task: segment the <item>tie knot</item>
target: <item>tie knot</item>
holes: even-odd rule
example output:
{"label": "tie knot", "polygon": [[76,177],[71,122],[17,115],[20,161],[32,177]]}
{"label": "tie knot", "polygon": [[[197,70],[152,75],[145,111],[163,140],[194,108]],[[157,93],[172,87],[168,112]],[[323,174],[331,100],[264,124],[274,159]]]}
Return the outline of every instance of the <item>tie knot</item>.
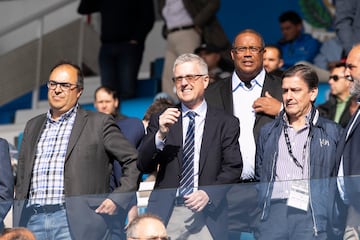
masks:
{"label": "tie knot", "polygon": [[187,117],[188,116],[190,120],[194,120],[194,119],[196,115],[197,114],[193,111],[190,111],[187,113]]}
{"label": "tie knot", "polygon": [[246,86],[249,90],[250,89],[252,88],[252,84],[251,81],[247,82],[244,82],[245,88]]}

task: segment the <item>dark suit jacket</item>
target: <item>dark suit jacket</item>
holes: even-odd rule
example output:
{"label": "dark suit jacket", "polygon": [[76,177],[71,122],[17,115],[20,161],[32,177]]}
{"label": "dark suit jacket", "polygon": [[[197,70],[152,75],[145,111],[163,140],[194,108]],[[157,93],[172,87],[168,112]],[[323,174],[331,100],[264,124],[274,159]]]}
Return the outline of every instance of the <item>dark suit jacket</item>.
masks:
{"label": "dark suit jacket", "polygon": [[349,127],[353,121],[354,117],[355,117],[357,112],[355,112],[351,119],[340,140],[339,145],[337,149],[337,159],[339,164],[343,155],[343,165],[345,185],[346,193],[349,199],[350,204],[360,213],[360,176],[360,163],[359,159],[360,153],[360,146],[359,148],[360,140],[360,116],[358,117],[351,130],[347,138],[346,137]]}
{"label": "dark suit jacket", "polygon": [[[136,149],[140,145],[141,141],[145,134],[145,131],[144,126],[141,120],[137,118],[130,117],[126,117],[121,119],[116,122],[124,136]],[[113,165],[113,173],[110,179],[110,187],[112,192],[115,188],[120,186],[119,183],[119,179],[121,178],[122,174],[122,169],[120,163],[114,160]]]}
{"label": "dark suit jacket", "polygon": [[[211,203],[203,210],[208,228],[215,239],[224,239],[224,229],[226,229],[227,217],[227,205],[225,195],[227,187],[222,187],[217,185],[236,183],[240,177],[242,169],[242,160],[239,148],[238,140],[239,134],[239,123],[236,118],[220,110],[208,107],[205,122],[200,154],[199,164],[199,188],[205,191],[209,196]],[[159,128],[159,114],[152,116],[150,122],[147,135],[144,138],[139,150],[139,157],[137,165],[141,171],[149,173],[154,171],[159,163],[160,165],[159,171],[156,179],[155,188],[150,197],[148,207],[148,211],[159,215],[167,225],[174,206],[176,190],[179,186],[180,180],[182,161],[182,118],[179,116],[179,121],[172,126],[166,138],[165,148],[161,151],[157,151],[155,143],[155,135]]]}
{"label": "dark suit jacket", "polygon": [[11,206],[13,201],[14,187],[14,178],[12,173],[11,162],[9,151],[9,146],[6,140],[1,138],[0,139],[0,233],[3,229],[4,225],[3,226],[3,221]]}
{"label": "dark suit jacket", "polygon": [[[111,221],[111,216],[103,214],[96,214],[94,211],[106,197],[112,199],[120,208],[125,209],[132,195],[129,191],[136,191],[140,174],[136,167],[137,151],[124,137],[119,130],[112,117],[101,113],[83,110],[79,108],[76,116],[75,121],[71,134],[65,159],[64,174],[64,185],[66,208],[68,221],[73,239],[102,239],[109,234],[108,225],[108,221]],[[26,226],[28,216],[26,216],[27,212],[24,208],[25,199],[28,199],[32,172],[35,156],[36,146],[46,121],[46,114],[42,114],[30,120],[26,125],[20,151],[18,169],[16,196],[16,201],[14,204],[14,226]],[[109,180],[111,172],[111,159],[118,159],[122,166],[124,173],[121,179],[121,187],[114,190],[114,192],[109,195]]]}
{"label": "dark suit jacket", "polygon": [[[220,81],[210,85],[205,92],[205,98],[209,105],[222,109],[231,114],[233,114],[233,107],[232,84],[232,79],[231,77],[224,80],[225,81]],[[267,91],[275,98],[282,102],[282,95],[281,80],[280,78],[270,74],[266,74],[262,91],[260,96],[264,96],[266,91]],[[257,113],[256,116],[254,128],[254,135],[256,141],[261,127],[268,122],[272,121],[276,117],[271,116],[261,113]]]}
{"label": "dark suit jacket", "polygon": [[[317,107],[318,111],[319,109],[320,116],[322,116],[331,120],[334,120],[336,113],[336,109],[337,103],[336,96],[335,96],[331,94],[330,93],[329,100],[322,104]],[[350,98],[346,104],[344,111],[343,111],[339,120],[339,124],[344,128],[346,127],[351,117],[350,108],[351,103],[351,99]]]}

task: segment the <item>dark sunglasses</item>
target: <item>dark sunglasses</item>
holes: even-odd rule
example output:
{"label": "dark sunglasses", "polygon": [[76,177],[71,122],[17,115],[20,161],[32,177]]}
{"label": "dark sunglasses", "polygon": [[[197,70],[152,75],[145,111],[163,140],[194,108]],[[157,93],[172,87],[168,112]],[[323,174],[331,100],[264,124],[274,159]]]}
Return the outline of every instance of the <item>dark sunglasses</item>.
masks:
{"label": "dark sunglasses", "polygon": [[335,75],[330,75],[329,78],[329,80],[333,79],[335,82],[339,80],[341,78],[345,78],[345,76],[339,77],[341,76]]}

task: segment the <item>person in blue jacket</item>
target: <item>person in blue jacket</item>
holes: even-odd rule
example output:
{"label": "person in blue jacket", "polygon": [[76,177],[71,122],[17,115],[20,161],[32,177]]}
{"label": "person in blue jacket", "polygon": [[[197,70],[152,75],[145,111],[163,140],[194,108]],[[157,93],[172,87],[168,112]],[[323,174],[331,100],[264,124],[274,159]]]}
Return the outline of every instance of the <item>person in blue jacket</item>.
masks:
{"label": "person in blue jacket", "polygon": [[314,38],[309,34],[303,32],[303,26],[302,19],[296,12],[292,11],[288,11],[283,13],[279,17],[279,21],[281,30],[283,37],[279,40],[277,45],[281,49],[283,56],[284,64],[282,68],[284,70],[294,65],[300,61],[306,61],[312,63],[314,58],[319,51],[321,44],[318,40]]}
{"label": "person in blue jacket", "polygon": [[267,239],[328,239],[327,228],[330,223],[336,190],[336,178],[330,178],[336,175],[336,162],[335,153],[342,127],[332,121],[319,116],[319,111],[313,106],[318,93],[318,78],[314,70],[308,66],[300,64],[292,67],[285,71],[282,78],[283,100],[283,110],[274,121],[267,124],[260,131],[256,154],[256,177],[260,182],[258,186],[259,194],[259,205],[262,210],[256,233],[258,240]]}
{"label": "person in blue jacket", "polygon": [[4,225],[3,221],[7,214],[13,202],[14,186],[14,179],[11,166],[11,162],[9,150],[9,146],[8,142],[4,139],[0,138],[0,235],[4,229]]}

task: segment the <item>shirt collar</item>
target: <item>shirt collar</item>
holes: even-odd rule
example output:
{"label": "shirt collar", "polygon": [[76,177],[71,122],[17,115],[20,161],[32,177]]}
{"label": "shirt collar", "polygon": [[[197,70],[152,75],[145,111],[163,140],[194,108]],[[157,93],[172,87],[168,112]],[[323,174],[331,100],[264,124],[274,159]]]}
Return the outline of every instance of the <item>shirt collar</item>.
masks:
{"label": "shirt collar", "polygon": [[190,109],[187,107],[182,103],[181,102],[182,115],[183,119],[189,111],[194,111],[198,117],[199,116],[205,118],[207,108],[207,104],[205,100],[203,100],[201,104],[195,109]]}
{"label": "shirt collar", "polygon": [[[310,126],[311,117],[312,111],[312,107],[309,112],[306,114],[305,119],[305,125],[306,127]],[[284,110],[283,119],[288,127],[289,126],[290,126],[288,118],[286,113]]]}
{"label": "shirt collar", "polygon": [[249,91],[253,90],[255,86],[260,86],[258,87],[262,88],[264,83],[266,73],[264,68],[262,68],[262,69],[258,75],[253,79],[251,81],[252,86],[249,90],[247,87],[246,88],[244,82],[242,81],[241,80],[236,73],[236,71],[233,72],[232,81],[232,92],[234,92],[240,87],[242,87],[244,90]]}
{"label": "shirt collar", "polygon": [[347,103],[352,96],[350,95],[344,100],[339,99],[341,98],[336,97],[337,104],[338,103],[345,103],[346,102]]}
{"label": "shirt collar", "polygon": [[47,115],[47,119],[51,122],[65,121],[66,120],[73,116],[75,113],[76,115],[77,110],[79,106],[78,102],[77,104],[65,113],[61,115],[59,119],[55,121],[53,118],[52,120],[51,109],[48,110]]}

